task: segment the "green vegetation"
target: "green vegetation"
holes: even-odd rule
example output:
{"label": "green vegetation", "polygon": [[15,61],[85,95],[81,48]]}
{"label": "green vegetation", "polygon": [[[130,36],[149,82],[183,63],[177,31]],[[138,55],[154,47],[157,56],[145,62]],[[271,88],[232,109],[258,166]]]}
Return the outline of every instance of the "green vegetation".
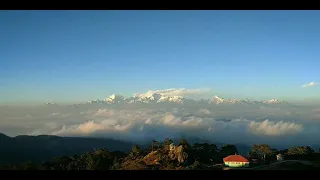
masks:
{"label": "green vegetation", "polygon": [[[219,149],[215,144],[205,143],[199,143],[189,144],[185,139],[181,139],[179,143],[175,146],[171,139],[166,139],[162,142],[152,141],[149,146],[141,147],[137,145],[133,145],[131,149],[127,152],[113,151],[112,152],[105,148],[96,149],[89,152],[66,156],[59,156],[43,162],[33,161],[26,161],[22,163],[17,163],[0,166],[0,170],[8,169],[11,170],[196,170],[206,169],[215,170],[222,170],[223,158],[230,155],[238,154],[237,146],[229,144],[224,145]],[[253,146],[247,157],[249,159],[257,159],[264,162],[264,164],[276,161],[276,156],[279,152],[284,155],[285,159],[291,159],[314,161],[319,161],[320,157],[319,153],[315,153],[310,147],[306,146],[301,147],[299,146],[286,150],[279,151],[266,144],[258,144]],[[272,166],[274,168],[278,167],[284,168],[293,168],[292,164],[298,169],[309,168],[315,168],[313,167],[304,165],[300,165],[294,161],[287,167],[283,167],[285,163]],[[11,152],[5,152],[9,154]]]}
{"label": "green vegetation", "polygon": [[174,146],[173,141],[169,139],[166,139],[162,142],[153,141],[150,146],[143,148],[137,145],[133,145],[131,151],[126,153],[117,151],[111,152],[105,148],[99,149],[79,155],[55,157],[51,160],[40,163],[30,162],[28,161],[23,163],[1,166],[0,169],[23,170],[155,170],[153,169],[162,170],[177,170],[208,169],[220,169],[211,167],[208,166],[223,162],[221,154],[233,154],[238,151],[234,145],[225,145],[220,151],[215,144],[209,144],[207,143],[190,145],[186,140],[181,139],[178,145]]}

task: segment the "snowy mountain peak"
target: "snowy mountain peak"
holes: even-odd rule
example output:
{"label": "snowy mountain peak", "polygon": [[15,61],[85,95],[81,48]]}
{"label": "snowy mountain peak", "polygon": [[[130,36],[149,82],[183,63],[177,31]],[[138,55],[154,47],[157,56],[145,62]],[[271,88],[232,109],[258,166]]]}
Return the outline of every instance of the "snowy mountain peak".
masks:
{"label": "snowy mountain peak", "polygon": [[282,103],[284,102],[279,100],[272,98],[274,99],[262,101],[265,103],[268,104],[277,104]]}
{"label": "snowy mountain peak", "polygon": [[212,99],[222,99],[224,98],[220,98],[220,97],[216,95],[212,97],[214,98]]}
{"label": "snowy mountain peak", "polygon": [[88,104],[93,104],[102,103],[104,102],[98,99],[97,100],[87,101]]}
{"label": "snowy mountain peak", "polygon": [[124,101],[124,96],[120,95],[118,95],[112,94],[112,95],[105,99],[104,101],[108,103],[119,103]]}
{"label": "snowy mountain peak", "polygon": [[45,105],[56,105],[56,103],[52,102],[47,102],[49,103],[45,103]]}
{"label": "snowy mountain peak", "polygon": [[213,97],[211,101],[211,103],[218,104],[223,103],[225,100],[224,99],[219,97],[216,95],[214,96]]}
{"label": "snowy mountain peak", "polygon": [[180,104],[184,103],[185,98],[181,96],[162,96],[157,102],[157,103],[164,102],[170,102]]}
{"label": "snowy mountain peak", "polygon": [[148,93],[142,94],[136,94],[133,96],[136,100],[137,101],[147,103],[151,102],[155,102],[159,100],[162,97],[161,94],[156,93],[151,91],[146,92]]}
{"label": "snowy mountain peak", "polygon": [[234,104],[238,102],[238,100],[234,98],[230,99],[227,99],[221,98],[216,95],[214,96],[213,97],[210,102],[214,104],[219,104],[223,103],[228,104]]}
{"label": "snowy mountain peak", "polygon": [[286,102],[284,101],[280,101],[276,99],[267,100],[263,101],[257,101],[249,99],[239,100],[233,98],[227,99],[220,97],[216,95],[209,99],[202,99],[197,101],[188,98],[184,96],[188,94],[185,89],[167,89],[165,90],[150,90],[145,93],[137,93],[130,97],[126,98],[124,96],[120,95],[113,94],[107,98],[101,101],[101,100],[88,101],[89,104],[97,103],[102,104],[108,104],[121,103],[132,104],[139,103],[137,104],[154,103],[164,103],[187,104],[194,104],[192,103],[201,104],[278,104]]}

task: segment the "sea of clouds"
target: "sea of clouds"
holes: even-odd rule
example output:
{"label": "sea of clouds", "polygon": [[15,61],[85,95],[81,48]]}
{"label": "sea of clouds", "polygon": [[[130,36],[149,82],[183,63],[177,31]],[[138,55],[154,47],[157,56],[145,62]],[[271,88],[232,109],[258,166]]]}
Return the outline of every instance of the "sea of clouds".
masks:
{"label": "sea of clouds", "polygon": [[118,104],[114,105],[100,104],[85,104],[81,105],[46,105],[35,107],[0,107],[0,132],[12,136],[24,134],[31,135],[38,135],[43,134],[65,136],[105,137],[122,140],[139,142],[148,141],[152,139],[159,140],[166,138],[178,138],[182,136],[195,137],[214,142],[251,144],[256,143],[266,143],[276,145],[312,145],[319,144],[320,134],[320,108],[311,106],[283,105],[217,105],[212,104],[202,105],[145,104]]}

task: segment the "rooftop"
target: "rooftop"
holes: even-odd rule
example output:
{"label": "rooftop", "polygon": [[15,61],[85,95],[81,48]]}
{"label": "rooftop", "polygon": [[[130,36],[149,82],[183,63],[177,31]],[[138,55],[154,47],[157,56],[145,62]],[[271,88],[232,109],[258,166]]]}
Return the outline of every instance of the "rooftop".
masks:
{"label": "rooftop", "polygon": [[226,157],[222,160],[225,162],[249,162],[247,159],[240,155],[231,155]]}

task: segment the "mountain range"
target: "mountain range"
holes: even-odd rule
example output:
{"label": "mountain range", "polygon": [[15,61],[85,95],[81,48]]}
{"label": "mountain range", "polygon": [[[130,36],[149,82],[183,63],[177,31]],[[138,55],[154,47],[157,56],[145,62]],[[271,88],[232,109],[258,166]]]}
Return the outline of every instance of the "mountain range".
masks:
{"label": "mountain range", "polygon": [[275,99],[266,100],[262,101],[257,101],[249,99],[240,100],[232,98],[233,99],[225,99],[218,96],[214,96],[210,99],[193,100],[193,99],[187,97],[181,96],[164,94],[152,91],[148,91],[147,93],[141,94],[135,94],[134,96],[126,98],[123,96],[114,94],[103,100],[98,100],[100,99],[89,101],[87,101],[87,104],[115,104],[119,103],[134,104],[141,104],[151,103],[153,104],[158,103],[162,103],[185,104],[194,104],[198,103],[215,104],[287,104],[288,102]]}

